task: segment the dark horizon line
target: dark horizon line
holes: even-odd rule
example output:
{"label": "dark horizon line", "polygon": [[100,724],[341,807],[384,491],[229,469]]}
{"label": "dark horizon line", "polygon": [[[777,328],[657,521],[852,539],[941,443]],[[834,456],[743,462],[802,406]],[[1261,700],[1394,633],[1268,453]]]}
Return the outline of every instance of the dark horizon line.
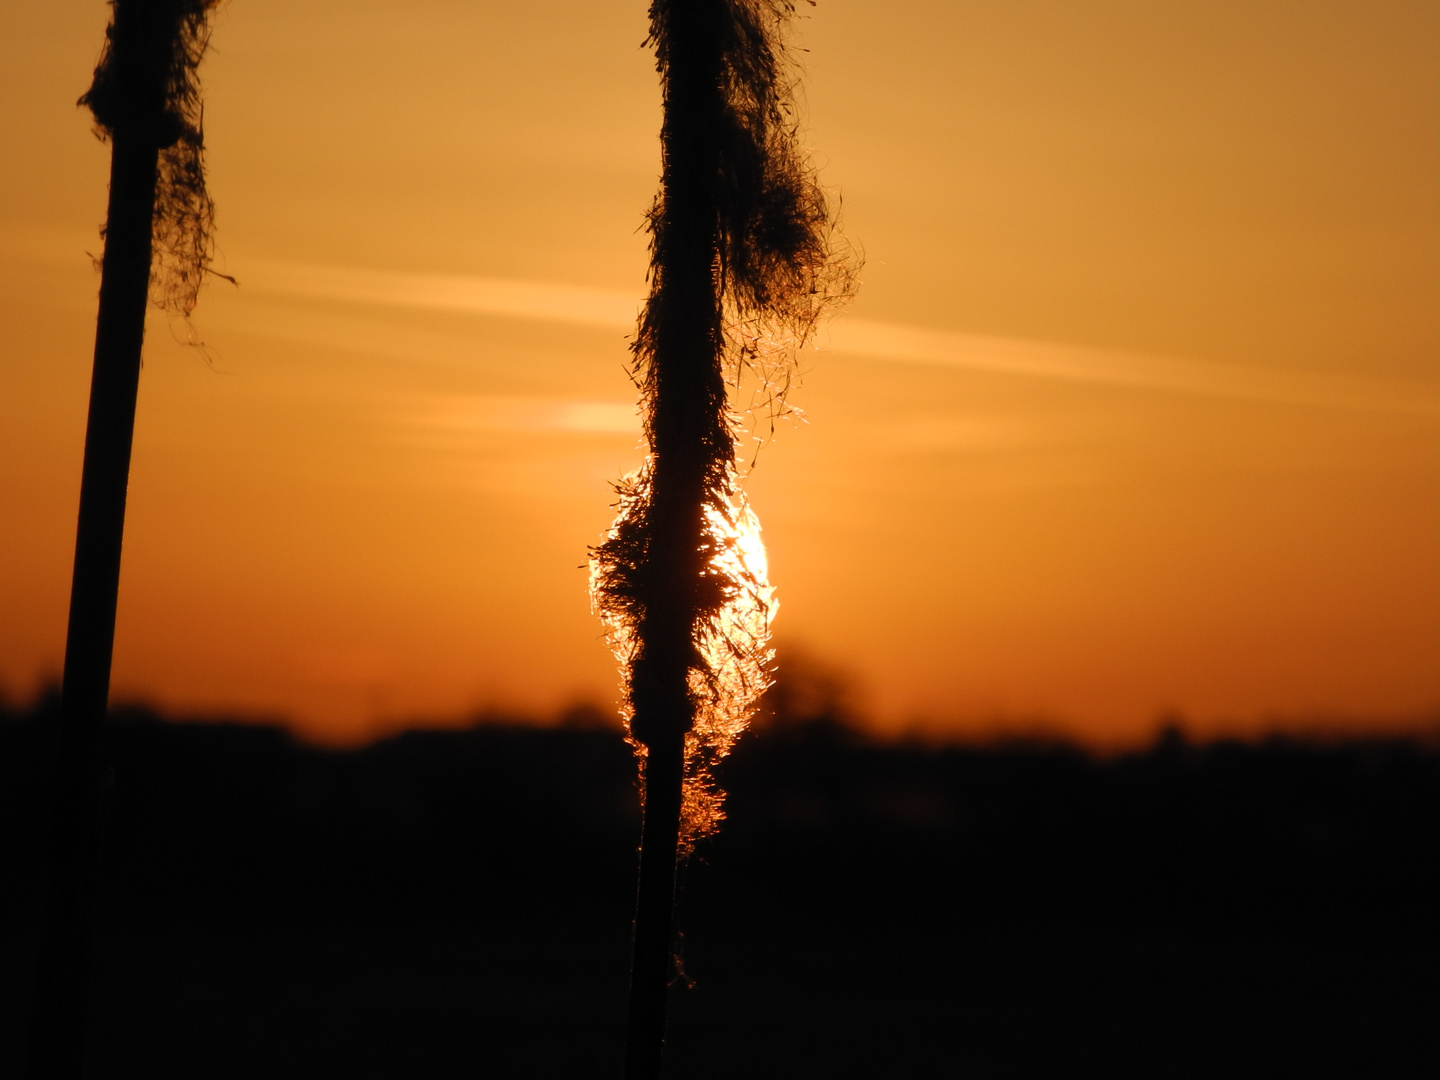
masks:
{"label": "dark horizon line", "polygon": [[[1166,750],[1201,749],[1224,745],[1258,746],[1275,743],[1319,747],[1382,743],[1410,743],[1423,750],[1440,750],[1440,708],[1363,716],[1349,713],[1272,714],[1256,721],[1248,732],[1237,732],[1234,722],[1223,724],[1220,731],[1198,730],[1192,720],[1179,711],[1161,711],[1151,723],[1148,737],[1083,738],[1056,719],[1039,717],[1026,721],[999,718],[951,731],[917,724],[889,731],[854,709],[797,717],[757,716],[744,739],[791,735],[837,739],[867,746],[924,749],[1069,751],[1096,758]],[[535,731],[592,731],[624,736],[618,712],[582,698],[546,713],[488,705],[450,716],[419,714],[367,722],[358,738],[324,739],[284,713],[235,710],[176,710],[137,696],[111,701],[108,711],[111,724],[152,723],[179,726],[232,726],[273,730],[302,747],[330,752],[355,752],[409,735],[459,735],[483,729],[523,729]],[[27,702],[0,689],[0,724],[25,723],[59,710],[59,684],[47,682],[34,691]]]}

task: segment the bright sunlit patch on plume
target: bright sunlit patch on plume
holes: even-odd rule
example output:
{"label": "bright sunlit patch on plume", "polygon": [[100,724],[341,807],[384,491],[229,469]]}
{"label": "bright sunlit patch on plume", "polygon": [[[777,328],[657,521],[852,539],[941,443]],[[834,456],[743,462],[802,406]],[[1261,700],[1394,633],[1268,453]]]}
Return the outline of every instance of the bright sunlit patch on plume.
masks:
{"label": "bright sunlit patch on plume", "polygon": [[[713,766],[728,753],[747,725],[763,692],[770,686],[774,652],[769,644],[772,622],[780,604],[768,579],[768,564],[758,518],[737,491],[722,506],[708,505],[705,511],[705,534],[713,552],[706,569],[724,584],[726,600],[718,612],[696,628],[695,637],[705,669],[691,669],[688,688],[697,707],[693,728],[686,734],[686,769],[682,814],[682,839],[687,843],[714,832],[723,818],[723,795],[714,782]],[[606,626],[607,639],[618,662],[622,681],[622,717],[628,729],[632,714],[628,682],[636,646],[632,621],[605,603],[602,563],[592,555],[589,566],[592,606]],[[647,484],[645,467],[620,483],[622,502]],[[632,737],[631,742],[643,757],[646,748]]]}

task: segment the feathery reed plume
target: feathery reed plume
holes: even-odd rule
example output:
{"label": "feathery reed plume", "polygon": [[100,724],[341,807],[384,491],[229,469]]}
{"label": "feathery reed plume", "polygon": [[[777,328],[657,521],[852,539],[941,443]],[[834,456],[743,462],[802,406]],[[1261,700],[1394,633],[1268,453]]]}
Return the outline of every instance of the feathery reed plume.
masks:
{"label": "feathery reed plume", "polygon": [[736,421],[726,393],[749,371],[783,395],[789,363],[824,314],[851,293],[856,267],[834,244],[830,209],[798,145],[793,97],[795,75],[781,36],[795,9],[791,0],[654,0],[650,28],[663,90],[662,183],[647,220],[651,241],[651,288],[633,347],[635,377],[640,389],[649,452],[641,470],[619,483],[618,518],[592,556],[592,595],[622,666],[625,722],[643,765],[645,816],[636,928],[627,1073],[634,1078],[659,1076],[677,850],[717,827],[722,807],[709,767],[730,749],[769,679],[768,628],[773,607],[755,522],[738,487]]}
{"label": "feathery reed plume", "polygon": [[[190,315],[213,256],[214,206],[205,184],[204,163],[203,109],[198,70],[209,40],[208,16],[219,0],[152,0],[132,13],[136,0],[111,0],[117,14],[107,28],[106,42],[90,88],[77,102],[91,108],[97,136],[109,142],[120,128],[154,143],[159,150],[152,222],[152,262],[149,277],[149,299],[157,308],[181,315]],[[158,108],[152,96],[158,89],[164,94]]]}
{"label": "feathery reed plume", "polygon": [[213,208],[204,184],[200,94],[196,72],[208,38],[207,17],[216,0],[112,0],[113,14],[92,86],[79,101],[93,111],[97,134],[112,145],[110,187],[69,616],[57,748],[49,881],[27,1067],[31,1080],[71,1080],[79,1077],[87,1007],[93,910],[104,788],[103,731],[109,688],[125,508],[147,297],[169,311],[188,316],[210,259]]}

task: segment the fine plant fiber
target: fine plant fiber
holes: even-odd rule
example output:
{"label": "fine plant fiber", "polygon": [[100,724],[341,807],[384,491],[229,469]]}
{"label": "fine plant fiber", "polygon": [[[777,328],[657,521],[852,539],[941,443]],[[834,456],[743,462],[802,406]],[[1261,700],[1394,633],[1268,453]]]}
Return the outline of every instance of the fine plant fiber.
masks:
{"label": "fine plant fiber", "polygon": [[592,551],[592,597],[622,667],[623,717],[630,740],[643,758],[657,745],[685,741],[683,844],[714,831],[724,815],[711,767],[732,748],[771,677],[770,622],[775,606],[754,517],[740,491],[737,432],[742,419],[730,400],[746,373],[757,377],[770,419],[782,413],[798,350],[809,341],[821,319],[851,296],[859,266],[838,238],[835,217],[800,144],[794,96],[798,72],[783,38],[796,6],[789,0],[654,0],[649,29],[664,97],[661,188],[645,219],[651,248],[650,290],[632,346],[632,373],[640,392],[648,454],[640,470],[618,483],[618,516],[602,543]]}
{"label": "fine plant fiber", "polygon": [[183,316],[190,315],[213,256],[214,205],[205,184],[203,110],[198,68],[210,38],[209,15],[220,0],[111,0],[112,16],[91,87],[77,102],[90,108],[100,139],[148,142],[159,150],[155,208],[153,219],[150,300],[157,308]]}

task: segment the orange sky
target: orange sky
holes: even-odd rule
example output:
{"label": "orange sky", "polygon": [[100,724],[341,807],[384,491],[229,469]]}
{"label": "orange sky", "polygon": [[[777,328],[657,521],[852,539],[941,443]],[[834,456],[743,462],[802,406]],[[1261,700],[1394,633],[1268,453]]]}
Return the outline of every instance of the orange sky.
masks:
{"label": "orange sky", "polygon": [[[805,425],[783,425],[750,479],[781,601],[777,636],[850,673],[878,725],[970,733],[1037,722],[1100,743],[1144,737],[1162,712],[1181,712],[1198,732],[1259,730],[1277,718],[1422,716],[1440,706],[1440,386],[1437,382],[1437,16],[1433,3],[876,3],[824,0],[802,22],[808,135],[825,180],[843,194],[846,232],[868,257],[859,299],[803,360]],[[624,339],[645,285],[645,238],[637,229],[656,185],[659,105],[642,0],[514,5],[426,2],[232,0],[221,12],[204,73],[211,187],[219,207],[220,267],[242,282],[205,291],[190,327],[152,315],[140,399],[116,648],[115,691],[176,709],[286,715],[313,738],[362,739],[409,717],[456,718],[485,705],[546,712],[580,699],[613,701],[617,682],[578,568],[610,518],[608,485],[640,460]],[[0,687],[22,697],[60,669],[90,358],[108,153],[74,104],[97,57],[108,10],[95,3],[6,6],[0,17],[0,145],[0,456]]]}

